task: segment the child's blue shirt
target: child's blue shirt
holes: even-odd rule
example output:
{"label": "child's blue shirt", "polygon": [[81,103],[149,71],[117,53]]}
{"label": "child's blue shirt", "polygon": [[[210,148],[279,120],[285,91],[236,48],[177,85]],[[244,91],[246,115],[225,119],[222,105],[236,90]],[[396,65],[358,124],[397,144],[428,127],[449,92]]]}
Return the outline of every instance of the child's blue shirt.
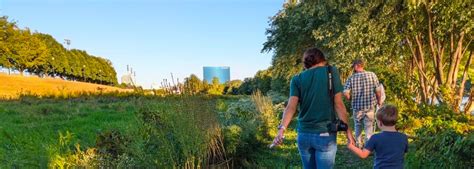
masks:
{"label": "child's blue shirt", "polygon": [[373,135],[366,144],[365,149],[375,153],[375,157],[374,166],[375,169],[384,168],[392,168],[396,169],[400,168],[404,168],[404,155],[408,150],[408,138],[405,134],[397,132],[393,132],[383,131],[383,132]]}

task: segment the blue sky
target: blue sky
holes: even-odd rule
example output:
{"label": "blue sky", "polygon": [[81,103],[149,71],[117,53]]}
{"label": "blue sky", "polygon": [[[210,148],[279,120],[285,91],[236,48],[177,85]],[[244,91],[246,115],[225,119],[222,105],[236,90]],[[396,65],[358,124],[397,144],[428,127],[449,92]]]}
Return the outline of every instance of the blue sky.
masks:
{"label": "blue sky", "polygon": [[136,72],[138,84],[148,89],[153,82],[159,84],[164,78],[170,79],[171,72],[181,80],[191,74],[195,74],[202,78],[202,66],[231,66],[231,79],[241,79],[252,76],[259,70],[263,70],[270,66],[272,53],[259,53],[266,39],[265,30],[268,26],[269,17],[273,16],[282,8],[283,0],[138,0],[0,0],[1,15],[8,15],[10,20],[16,21],[21,28],[28,27],[33,30],[49,34],[61,42],[65,39],[71,39],[71,48],[75,48],[85,50],[90,54],[110,59],[113,63],[119,77],[125,73],[127,64],[131,65]]}

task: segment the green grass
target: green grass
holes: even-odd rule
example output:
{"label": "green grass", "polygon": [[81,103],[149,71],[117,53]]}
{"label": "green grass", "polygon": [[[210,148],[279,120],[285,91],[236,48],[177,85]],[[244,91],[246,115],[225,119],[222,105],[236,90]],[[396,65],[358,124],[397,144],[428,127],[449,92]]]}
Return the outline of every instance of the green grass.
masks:
{"label": "green grass", "polygon": [[[302,168],[302,166],[296,142],[296,131],[289,129],[285,135],[286,137],[284,144],[276,148],[271,149],[267,148],[262,148],[258,150],[255,156],[255,159],[257,166],[267,168]],[[344,134],[339,134],[337,139],[338,149],[336,155],[335,168],[373,168],[373,156],[370,156],[366,159],[361,159],[355,155],[350,152],[346,147],[346,138]],[[270,142],[267,143],[270,144]]]}
{"label": "green grass", "polygon": [[[107,131],[115,130],[132,139],[127,153],[133,158],[137,159],[134,164],[141,164],[137,167],[149,167],[163,165],[181,166],[185,163],[192,164],[188,155],[193,153],[200,154],[194,150],[197,145],[202,145],[207,137],[196,138],[195,134],[206,135],[206,131],[197,133],[193,130],[208,129],[212,129],[211,124],[215,123],[213,114],[217,110],[208,109],[223,109],[224,105],[208,105],[221,98],[206,97],[186,98],[177,97],[159,98],[140,96],[119,97],[101,96],[86,96],[88,97],[65,99],[44,99],[26,98],[14,101],[0,101],[0,143],[0,168],[44,168],[48,166],[52,159],[51,155],[60,148],[59,135],[68,132],[72,133],[71,144],[67,145],[69,150],[74,150],[74,144],[79,143],[82,150],[97,147],[96,140],[98,135]],[[241,166],[233,166],[237,168],[243,167],[260,168],[301,168],[301,163],[296,144],[296,132],[290,129],[287,134],[287,139],[284,145],[275,149],[271,149],[261,146],[249,151],[247,161],[240,161]],[[339,135],[338,140],[338,150],[336,158],[336,168],[372,168],[372,157],[363,161],[346,150],[344,135]],[[143,119],[157,118],[147,123],[148,127],[155,127],[150,135],[143,127]],[[171,158],[176,159],[165,163],[153,160]],[[154,147],[157,151],[149,149],[155,146],[164,146],[160,143],[167,143],[168,147]],[[224,98],[227,104],[237,99],[233,98]],[[269,139],[263,139],[264,145],[270,144]],[[148,116],[143,116],[146,111],[154,112]],[[206,146],[199,149],[206,149]]]}
{"label": "green grass", "polygon": [[56,100],[33,101],[35,102],[21,101],[10,101],[0,102],[0,142],[0,163],[7,166],[30,167],[46,167],[50,159],[49,152],[51,148],[57,146],[59,133],[68,131],[72,133],[74,138],[73,142],[78,143],[84,147],[91,147],[95,146],[96,136],[100,132],[113,129],[125,132],[133,131],[137,125],[137,121],[134,114],[134,108],[131,103],[124,102],[110,103],[97,103],[97,100],[82,100],[78,101]]}

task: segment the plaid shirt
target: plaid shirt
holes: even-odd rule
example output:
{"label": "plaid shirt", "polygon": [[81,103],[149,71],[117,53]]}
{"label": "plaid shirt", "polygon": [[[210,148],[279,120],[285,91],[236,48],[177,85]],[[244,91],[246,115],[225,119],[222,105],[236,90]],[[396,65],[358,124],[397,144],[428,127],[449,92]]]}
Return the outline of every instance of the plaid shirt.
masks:
{"label": "plaid shirt", "polygon": [[344,87],[344,91],[351,91],[352,107],[353,111],[369,110],[375,107],[376,103],[376,89],[379,84],[379,82],[375,73],[367,71],[355,73],[348,78]]}

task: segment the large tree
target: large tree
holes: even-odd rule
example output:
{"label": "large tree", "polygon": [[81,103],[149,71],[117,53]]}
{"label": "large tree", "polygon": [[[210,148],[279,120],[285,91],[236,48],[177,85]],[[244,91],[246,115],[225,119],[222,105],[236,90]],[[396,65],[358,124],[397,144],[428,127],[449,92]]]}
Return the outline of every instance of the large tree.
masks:
{"label": "large tree", "polygon": [[[287,85],[290,78],[301,70],[301,56],[306,48],[315,46],[322,49],[329,57],[330,63],[339,67],[343,79],[351,73],[350,62],[356,58],[362,58],[366,60],[369,68],[382,76],[382,81],[389,82],[391,89],[406,90],[402,92],[394,92],[394,96],[403,96],[407,102],[415,97],[418,103],[436,104],[436,102],[452,106],[454,110],[459,111],[462,98],[466,96],[472,96],[473,91],[466,91],[465,87],[473,73],[472,59],[473,43],[473,0],[459,1],[440,0],[436,1],[423,0],[397,1],[352,1],[346,2],[331,0],[322,2],[318,0],[307,0],[300,4],[291,3],[273,17],[270,23],[270,27],[267,31],[268,39],[264,46],[263,51],[274,51],[273,63],[271,69],[273,77],[272,89],[287,93]],[[386,77],[396,77],[403,85],[391,83]],[[471,98],[465,109],[467,111],[472,103]]]}

